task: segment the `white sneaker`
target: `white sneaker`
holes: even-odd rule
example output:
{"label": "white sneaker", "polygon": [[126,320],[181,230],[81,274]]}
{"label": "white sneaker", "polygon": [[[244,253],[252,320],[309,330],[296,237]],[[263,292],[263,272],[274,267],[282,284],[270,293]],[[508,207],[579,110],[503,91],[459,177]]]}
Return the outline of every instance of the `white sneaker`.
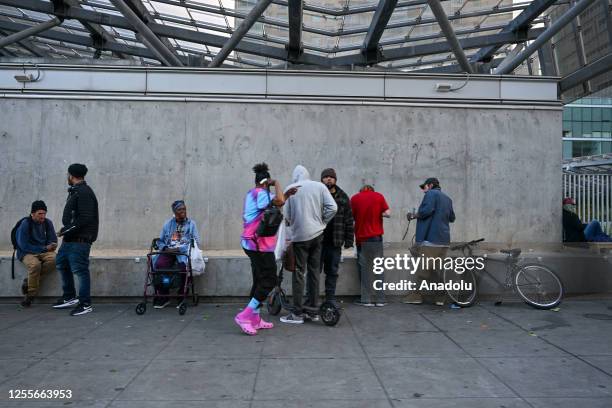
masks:
{"label": "white sneaker", "polygon": [[169,299],[165,299],[156,305],[154,305],[154,308],[157,309],[162,309],[169,305],[170,304],[170,300]]}
{"label": "white sneaker", "polygon": [[293,313],[290,313],[289,315],[281,317],[280,320],[281,322],[291,324],[302,324],[304,323],[304,319],[302,315],[297,315]]}
{"label": "white sneaker", "polygon": [[383,307],[387,305],[387,303],[383,302],[382,302],[375,303],[375,306],[378,307]]}

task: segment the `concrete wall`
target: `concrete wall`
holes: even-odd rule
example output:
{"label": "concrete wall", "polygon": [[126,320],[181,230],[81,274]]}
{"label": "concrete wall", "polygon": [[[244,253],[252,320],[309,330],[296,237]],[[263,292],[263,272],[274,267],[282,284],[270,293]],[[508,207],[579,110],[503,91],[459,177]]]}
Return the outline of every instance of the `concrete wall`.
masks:
{"label": "concrete wall", "polygon": [[66,194],[66,167],[73,162],[86,163],[90,170],[87,180],[96,192],[100,203],[101,227],[97,248],[146,248],[171,213],[169,206],[174,199],[185,198],[190,216],[197,221],[207,249],[239,248],[243,196],[253,183],[252,164],[266,160],[273,173],[285,186],[296,163],[304,164],[317,179],[323,167],[336,167],[339,185],[352,196],[365,181],[385,195],[394,215],[385,224],[387,241],[399,241],[406,226],[404,213],[419,204],[422,194],[417,185],[429,176],[438,176],[445,191],[453,198],[458,221],[451,228],[454,241],[484,237],[493,242],[560,242],[561,233],[561,167],[561,111],[526,107],[480,106],[373,106],[353,104],[306,103],[302,104],[94,100],[88,99],[14,99],[7,95],[0,99],[0,227],[0,249],[9,247],[9,232],[15,221],[28,213],[31,201],[43,198],[49,205],[49,216],[58,226]]}

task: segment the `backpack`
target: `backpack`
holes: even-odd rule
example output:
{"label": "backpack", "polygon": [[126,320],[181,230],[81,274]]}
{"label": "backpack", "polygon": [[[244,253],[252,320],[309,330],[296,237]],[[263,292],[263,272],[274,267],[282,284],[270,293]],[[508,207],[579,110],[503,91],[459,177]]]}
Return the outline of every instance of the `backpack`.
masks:
{"label": "backpack", "polygon": [[260,222],[256,231],[256,235],[259,237],[268,237],[276,235],[281,224],[283,220],[283,216],[282,212],[279,207],[274,206],[270,198],[270,194],[267,189],[268,198],[270,202],[269,206],[265,210],[262,218]]}
{"label": "backpack", "polygon": [[[28,222],[28,224],[30,235],[32,234],[32,224],[29,220],[32,218],[29,216],[20,219],[11,230],[11,243],[13,247],[13,252],[11,262],[11,273],[12,279],[15,279],[15,267],[14,269],[15,261],[15,255],[18,248],[16,233],[23,221]],[[47,236],[50,229],[49,221],[45,218],[45,230]]]}

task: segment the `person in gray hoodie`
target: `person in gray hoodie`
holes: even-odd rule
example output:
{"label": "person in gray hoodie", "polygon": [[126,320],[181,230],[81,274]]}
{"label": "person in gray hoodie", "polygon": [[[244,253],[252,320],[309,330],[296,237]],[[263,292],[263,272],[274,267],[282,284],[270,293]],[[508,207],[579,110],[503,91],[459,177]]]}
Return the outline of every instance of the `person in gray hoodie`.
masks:
{"label": "person in gray hoodie", "polygon": [[[292,182],[286,189],[298,188],[297,193],[287,200],[284,209],[284,215],[291,230],[291,239],[296,260],[296,270],[292,275],[292,293],[294,310],[288,315],[281,318],[281,322],[287,323],[300,324],[304,322],[303,306],[304,276],[306,271],[310,287],[318,288],[321,263],[321,256],[323,233],[327,224],[335,215],[337,211],[337,205],[327,187],[320,182],[310,180],[310,175],[305,166],[297,165],[293,171]],[[318,293],[314,292],[310,294],[311,299],[307,300],[309,305],[317,307]]]}

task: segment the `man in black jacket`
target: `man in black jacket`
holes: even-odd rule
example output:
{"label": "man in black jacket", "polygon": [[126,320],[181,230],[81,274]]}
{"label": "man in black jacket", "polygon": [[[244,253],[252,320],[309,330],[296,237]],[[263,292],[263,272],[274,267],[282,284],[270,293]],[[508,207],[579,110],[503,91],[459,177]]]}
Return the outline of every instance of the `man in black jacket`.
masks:
{"label": "man in black jacket", "polygon": [[[340,187],[336,185],[337,177],[335,170],[332,168],[327,168],[321,172],[321,182],[326,185],[337,205],[337,213],[327,225],[324,231],[323,237],[321,259],[321,269],[325,274],[325,300],[331,302],[335,302],[335,296],[342,246],[347,249],[353,246],[354,238],[354,222],[349,197]],[[307,291],[318,293],[318,288],[307,287]]]}
{"label": "man in black jacket", "polygon": [[[92,243],[97,239],[99,220],[97,199],[93,191],[87,184],[84,179],[88,169],[85,165],[76,163],[70,165],[68,169],[68,197],[64,209],[62,219],[63,226],[57,236],[63,236],[63,241],[56,257],[56,267],[62,278],[63,295],[53,307],[57,309],[63,309],[75,306],[70,315],[75,316],[89,313],[94,310],[91,305],[90,288],[89,255]],[[79,298],[76,297],[76,293],[73,274],[79,276]]]}

